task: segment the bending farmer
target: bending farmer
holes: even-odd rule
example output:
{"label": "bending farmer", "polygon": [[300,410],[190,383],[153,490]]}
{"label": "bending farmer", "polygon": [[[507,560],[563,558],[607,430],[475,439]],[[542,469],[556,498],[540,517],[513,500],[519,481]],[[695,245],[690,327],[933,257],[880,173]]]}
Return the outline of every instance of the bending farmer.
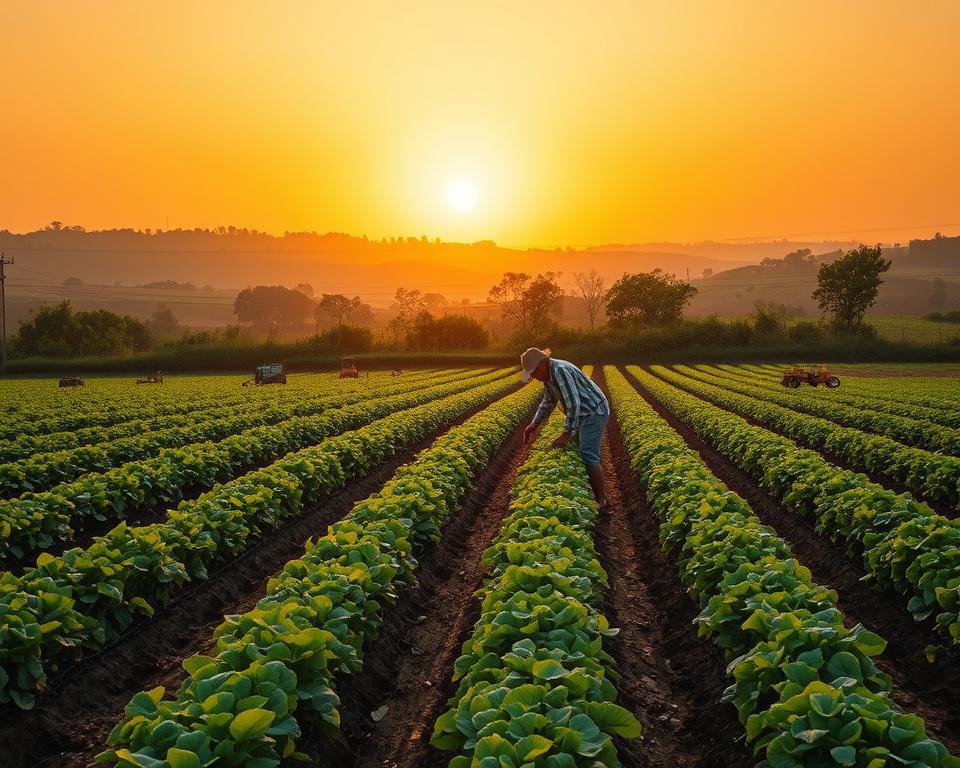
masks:
{"label": "bending farmer", "polygon": [[577,433],[579,449],[587,469],[592,489],[600,510],[604,511],[608,505],[606,497],[600,455],[601,440],[610,412],[607,400],[600,388],[576,366],[566,361],[550,358],[550,351],[530,347],[520,357],[524,384],[533,378],[543,382],[545,392],[531,424],[526,427],[524,434],[524,445],[534,438],[539,427],[550,415],[559,401],[566,415],[563,433],[553,443],[553,447],[563,447]]}

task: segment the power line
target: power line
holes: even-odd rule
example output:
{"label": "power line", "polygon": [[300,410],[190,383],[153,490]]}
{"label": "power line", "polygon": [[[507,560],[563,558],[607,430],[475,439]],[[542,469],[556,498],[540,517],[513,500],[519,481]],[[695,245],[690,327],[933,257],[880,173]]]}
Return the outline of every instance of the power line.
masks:
{"label": "power line", "polygon": [[5,265],[14,263],[14,259],[6,260],[4,253],[0,253],[0,326],[2,326],[2,331],[0,345],[0,375],[5,374],[7,355],[6,322],[5,282],[6,276],[4,272]]}

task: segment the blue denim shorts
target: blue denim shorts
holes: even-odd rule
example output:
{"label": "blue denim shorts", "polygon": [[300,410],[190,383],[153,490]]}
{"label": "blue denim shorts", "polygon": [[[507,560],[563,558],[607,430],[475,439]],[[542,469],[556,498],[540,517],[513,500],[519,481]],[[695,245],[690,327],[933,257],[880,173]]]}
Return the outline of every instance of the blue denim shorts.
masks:
{"label": "blue denim shorts", "polygon": [[585,464],[597,464],[601,463],[600,450],[602,436],[609,417],[608,413],[600,415],[593,415],[582,418],[576,431],[579,449]]}

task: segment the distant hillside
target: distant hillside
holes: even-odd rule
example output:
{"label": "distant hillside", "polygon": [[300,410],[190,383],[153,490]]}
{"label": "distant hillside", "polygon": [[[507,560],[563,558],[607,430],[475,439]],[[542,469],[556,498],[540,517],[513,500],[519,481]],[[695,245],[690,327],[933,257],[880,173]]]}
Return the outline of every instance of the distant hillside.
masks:
{"label": "distant hillside", "polygon": [[[376,241],[341,233],[289,232],[279,236],[235,227],[161,231],[122,229],[89,232],[55,223],[42,231],[20,234],[0,230],[0,250],[17,259],[7,273],[8,317],[14,325],[41,303],[69,298],[79,309],[102,307],[147,318],[160,302],[168,303],[183,323],[200,326],[217,326],[232,321],[232,299],[241,288],[258,284],[311,285],[316,292],[356,294],[376,308],[387,308],[397,287],[409,287],[442,294],[453,303],[485,301],[489,288],[507,271],[561,272],[560,284],[572,294],[574,273],[596,268],[610,283],[625,272],[662,270],[690,280],[701,290],[691,306],[695,314],[741,314],[751,311],[756,297],[809,306],[818,264],[856,245],[844,242],[678,243],[607,244],[579,249],[511,249],[486,241],[468,244],[409,237]],[[880,296],[892,312],[928,312],[935,278],[948,280],[939,293],[952,309],[960,238],[942,238],[931,241],[913,241],[908,248],[888,249],[895,265]],[[796,252],[808,252],[813,257],[796,261]]]}
{"label": "distant hillside", "polygon": [[[819,266],[839,258],[844,252],[840,249],[823,253],[814,253],[805,248],[778,259],[765,258],[761,263],[717,272],[708,279],[692,281],[699,291],[691,303],[690,313],[694,315],[743,315],[752,312],[757,300],[773,301],[800,308],[810,315],[817,315],[818,309],[811,296],[815,288]],[[926,245],[937,241],[912,241],[909,247],[889,247],[883,249],[884,256],[892,261],[891,268],[884,276],[877,303],[871,311],[880,314],[923,314],[934,309],[960,307],[960,257],[942,256],[940,250],[934,249],[934,257],[927,254]],[[941,240],[960,241],[960,237]]]}

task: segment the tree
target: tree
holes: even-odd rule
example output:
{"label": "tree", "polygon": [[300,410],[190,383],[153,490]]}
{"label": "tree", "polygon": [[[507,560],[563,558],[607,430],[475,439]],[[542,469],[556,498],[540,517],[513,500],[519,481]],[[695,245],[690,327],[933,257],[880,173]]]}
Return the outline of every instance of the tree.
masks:
{"label": "tree", "polygon": [[20,324],[17,335],[13,341],[14,352],[21,356],[37,355],[63,357],[73,357],[81,355],[117,355],[149,350],[154,342],[147,324],[128,316],[120,316],[104,310],[74,312],[68,300],[53,306],[41,306],[31,317]]}
{"label": "tree", "polygon": [[503,318],[512,322],[516,331],[525,336],[535,335],[543,332],[549,327],[551,320],[558,316],[562,308],[563,293],[557,282],[559,273],[549,272],[538,274],[535,278],[525,273],[506,272],[498,284],[492,287],[489,292],[489,300],[500,307]]}
{"label": "tree", "polygon": [[597,318],[606,298],[606,284],[604,278],[594,269],[587,273],[574,273],[575,282],[577,286],[578,294],[583,301],[587,312],[591,331],[595,328]]}
{"label": "tree", "polygon": [[425,306],[428,311],[435,311],[446,307],[448,303],[446,297],[438,293],[425,293],[423,296],[423,301]]}
{"label": "tree", "polygon": [[160,337],[171,337],[178,336],[181,330],[180,326],[173,312],[164,303],[160,303],[152,314],[148,322],[151,332]]}
{"label": "tree", "polygon": [[875,303],[882,280],[879,276],[890,268],[892,262],[883,259],[880,246],[872,247],[862,245],[857,249],[851,251],[833,263],[820,265],[817,280],[818,286],[812,295],[822,312],[833,314],[833,326],[838,331],[849,332],[861,326],[865,311]]}
{"label": "tree", "polygon": [[663,272],[658,268],[651,273],[625,274],[613,284],[607,295],[606,311],[612,325],[661,325],[680,319],[683,309],[697,292],[696,288]]}
{"label": "tree", "polygon": [[252,288],[245,289],[238,294],[234,304],[234,311],[240,322],[247,322],[263,330],[271,330],[283,327],[292,328],[303,324],[313,311],[313,302],[300,292],[281,286],[257,286]]}
{"label": "tree", "polygon": [[400,287],[396,289],[394,300],[393,308],[397,315],[407,321],[412,321],[422,311],[426,310],[426,303],[425,296],[417,289],[408,289]]}
{"label": "tree", "polygon": [[355,354],[369,351],[373,343],[373,335],[371,329],[352,325],[342,325],[319,334],[316,338],[316,343],[320,346],[334,349],[342,354],[346,353]]}
{"label": "tree", "polygon": [[789,311],[786,305],[772,301],[756,300],[755,305],[756,313],[755,328],[758,333],[768,335],[776,334],[786,330]]}
{"label": "tree", "polygon": [[314,309],[314,316],[318,323],[324,324],[328,322],[338,327],[343,326],[357,312],[362,304],[358,296],[351,299],[341,294],[322,294],[322,298]]}
{"label": "tree", "polygon": [[410,334],[415,320],[421,313],[426,311],[426,306],[423,294],[417,289],[408,289],[400,287],[396,290],[392,309],[396,315],[387,324],[387,329],[394,338],[394,344],[399,346]]}
{"label": "tree", "polygon": [[503,318],[510,321],[522,332],[526,332],[528,323],[523,298],[532,277],[525,273],[506,272],[500,282],[491,288],[488,295],[489,300],[500,307]]}
{"label": "tree", "polygon": [[313,286],[307,283],[299,283],[295,286],[295,290],[301,293],[309,298],[313,298],[315,294]]}
{"label": "tree", "polygon": [[419,314],[415,320],[408,341],[410,347],[419,351],[435,351],[444,352],[468,350],[473,351],[486,349],[489,342],[489,335],[480,323],[470,317],[456,314],[435,318],[425,310]]}

